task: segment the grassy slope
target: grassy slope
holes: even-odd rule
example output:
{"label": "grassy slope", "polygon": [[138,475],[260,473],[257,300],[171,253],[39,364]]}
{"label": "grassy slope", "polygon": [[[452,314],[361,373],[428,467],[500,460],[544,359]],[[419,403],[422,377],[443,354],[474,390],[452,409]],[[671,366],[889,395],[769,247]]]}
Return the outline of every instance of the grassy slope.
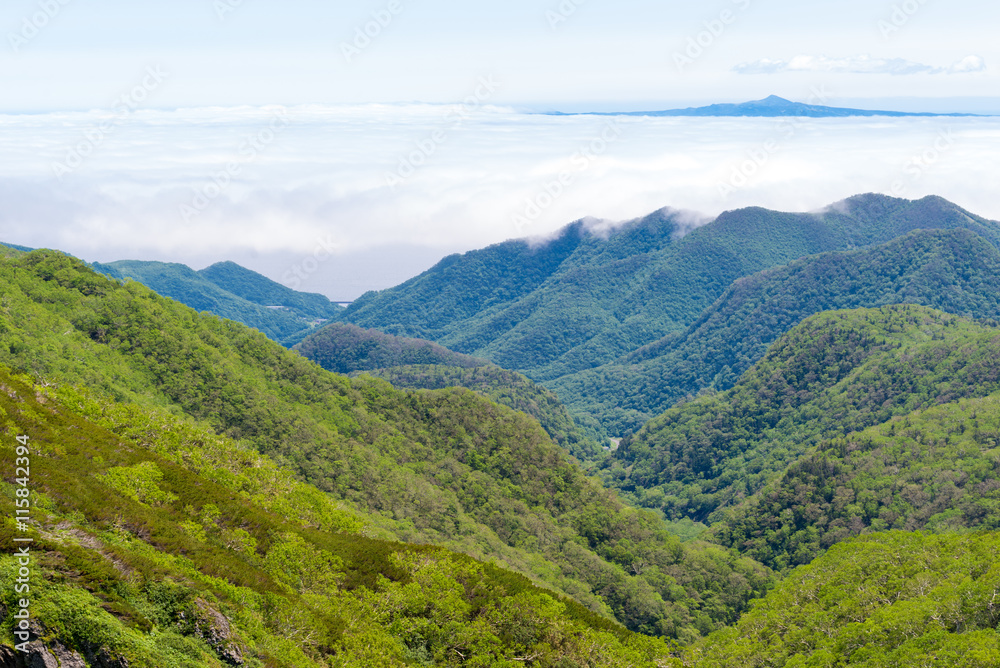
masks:
{"label": "grassy slope", "polygon": [[608,465],[607,481],[631,492],[644,505],[663,508],[668,515],[702,520],[718,517],[717,511],[754,493],[777,476],[802,453],[825,438],[844,435],[924,407],[987,394],[1000,388],[1000,330],[918,306],[896,306],[824,313],[808,319],[777,342],[761,362],[743,376],[734,389],[670,409],[624,442]]}
{"label": "grassy slope", "polygon": [[565,377],[548,385],[561,396],[574,398],[570,407],[576,414],[598,415],[612,433],[625,434],[685,397],[692,397],[705,388],[728,389],[784,333],[810,315],[827,310],[880,306],[896,303],[916,303],[966,317],[1000,317],[1000,288],[995,277],[1000,274],[1000,250],[969,230],[917,231],[874,249],[826,254],[801,260],[739,280],[686,330],[636,351],[622,361]]}
{"label": "grassy slope", "polygon": [[768,582],[766,572],[750,562],[706,545],[680,545],[653,515],[629,509],[572,461],[548,437],[536,421],[463,390],[405,393],[373,378],[352,380],[325,371],[241,325],[196,313],[133,283],[122,286],[96,275],[77,262],[58,254],[41,252],[0,264],[5,310],[0,322],[0,362],[47,380],[87,386],[110,397],[163,408],[188,417],[277,459],[302,478],[382,519],[394,536],[403,540],[436,543],[480,557],[494,558],[638,630],[688,637],[731,620]]}
{"label": "grassy slope", "polygon": [[[15,612],[13,536],[33,536],[31,610],[40,638],[31,644],[35,653],[75,651],[92,661],[103,653],[105,665],[129,665],[135,668],[217,668],[236,661],[249,667],[392,666],[415,665],[521,665],[520,657],[536,655],[538,666],[555,666],[596,658],[600,666],[663,665],[669,648],[660,642],[632,635],[577,604],[534,587],[521,576],[437,548],[408,546],[368,538],[364,518],[274,466],[271,462],[201,428],[154,410],[103,400],[69,387],[40,386],[0,368],[0,413],[5,427],[0,451],[13,463],[18,435],[27,435],[31,462],[32,529],[26,533],[13,526],[14,500],[21,497],[13,475],[5,476],[0,497],[6,519],[0,529],[6,623]],[[7,622],[0,640],[14,645]]]}

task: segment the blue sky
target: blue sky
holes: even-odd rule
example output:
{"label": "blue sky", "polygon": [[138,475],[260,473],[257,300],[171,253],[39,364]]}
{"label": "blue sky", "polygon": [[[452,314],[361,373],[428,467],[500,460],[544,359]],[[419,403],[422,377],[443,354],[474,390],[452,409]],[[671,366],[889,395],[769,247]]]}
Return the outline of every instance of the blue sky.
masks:
{"label": "blue sky", "polygon": [[[997,96],[1000,4],[986,1],[944,0],[718,0],[714,2],[623,0],[506,0],[502,3],[431,0],[367,0],[359,2],[300,0],[8,0],[0,12],[0,30],[5,39],[0,50],[0,108],[7,111],[100,108],[151,63],[167,69],[173,77],[154,102],[162,107],[283,103],[446,102],[461,100],[481,75],[494,75],[503,85],[494,101],[526,108],[627,108],[633,105],[752,99],[774,93],[795,98],[821,79],[839,99],[892,98],[968,98]],[[357,31],[368,27],[374,37],[357,40]],[[384,26],[371,23],[381,14]]]}

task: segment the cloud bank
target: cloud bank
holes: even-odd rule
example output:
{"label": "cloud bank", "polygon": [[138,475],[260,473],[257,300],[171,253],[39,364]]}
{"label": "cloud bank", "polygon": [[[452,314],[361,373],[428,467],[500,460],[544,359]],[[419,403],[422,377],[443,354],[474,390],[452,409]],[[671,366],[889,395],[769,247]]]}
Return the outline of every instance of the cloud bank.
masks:
{"label": "cloud bank", "polygon": [[[257,258],[276,280],[322,248],[327,267],[348,266],[347,259],[393,243],[399,248],[471,249],[511,238],[542,236],[586,215],[615,222],[635,218],[667,206],[713,216],[727,209],[755,205],[787,210],[814,210],[854,194],[875,191],[912,198],[937,193],[990,218],[1000,219],[992,167],[1000,150],[1000,118],[839,119],[668,118],[529,115],[498,107],[467,108],[431,105],[362,105],[349,107],[225,108],[138,112],[100,137],[94,134],[105,112],[0,116],[0,241],[66,250],[88,260],[165,259],[204,265],[216,260]],[[350,264],[360,286],[380,287],[363,276],[368,261]],[[55,165],[68,164],[75,153],[81,162],[61,175]],[[343,299],[345,293],[323,287],[323,291]],[[417,263],[430,264],[430,253]]]}

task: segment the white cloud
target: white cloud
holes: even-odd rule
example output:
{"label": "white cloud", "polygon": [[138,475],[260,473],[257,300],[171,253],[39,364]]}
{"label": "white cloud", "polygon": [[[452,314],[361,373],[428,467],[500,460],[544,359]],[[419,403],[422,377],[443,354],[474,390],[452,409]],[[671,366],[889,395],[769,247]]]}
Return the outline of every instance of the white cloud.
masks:
{"label": "white cloud", "polygon": [[948,71],[953,74],[966,73],[973,73],[982,72],[987,69],[984,57],[974,55],[970,55],[955,63],[950,67]]}
{"label": "white cloud", "polygon": [[[310,255],[321,241],[349,254],[391,243],[453,250],[474,248],[510,238],[544,235],[586,215],[621,222],[668,206],[711,215],[748,204],[787,210],[813,210],[862,191],[888,192],[900,180],[908,198],[937,193],[989,218],[1000,219],[1000,206],[988,175],[1000,148],[1000,118],[827,119],[619,118],[620,135],[607,132],[610,119],[591,116],[560,117],[523,114],[493,107],[478,111],[456,126],[448,114],[458,108],[429,105],[362,105],[353,107],[289,107],[291,125],[249,161],[238,150],[246,137],[266,128],[274,110],[254,108],[141,112],[107,136],[76,171],[57,180],[51,170],[100,118],[100,113],[0,116],[0,241],[59,248],[87,259],[153,258],[195,263],[216,259],[258,257],[261,267],[278,266],[271,277],[280,280],[294,259]],[[186,223],[177,210],[233,159],[242,160],[239,173],[204,211]],[[396,169],[402,156],[416,155],[421,144],[433,151],[417,171],[394,190],[386,185],[386,174]],[[343,277],[312,287],[343,299]],[[526,226],[514,224],[529,200],[542,204]],[[947,127],[955,138],[946,151],[936,156],[935,138]],[[731,183],[739,171],[742,185],[724,199],[719,184]],[[446,135],[432,147],[426,143],[436,130]]]}
{"label": "white cloud", "polygon": [[970,55],[948,67],[938,67],[898,58],[877,58],[867,54],[853,56],[839,57],[830,57],[823,55],[798,55],[788,60],[762,59],[737,65],[732,69],[739,74],[772,74],[790,72],[814,72],[848,74],[885,74],[898,76],[920,74],[958,74],[980,72],[986,69],[985,60],[980,56]]}

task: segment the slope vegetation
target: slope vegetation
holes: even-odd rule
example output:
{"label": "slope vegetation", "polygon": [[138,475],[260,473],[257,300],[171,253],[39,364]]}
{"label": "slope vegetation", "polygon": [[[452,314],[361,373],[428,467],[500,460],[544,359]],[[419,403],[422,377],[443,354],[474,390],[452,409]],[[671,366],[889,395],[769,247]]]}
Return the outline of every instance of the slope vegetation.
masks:
{"label": "slope vegetation", "polygon": [[[818,213],[796,214],[753,208],[728,212],[685,235],[691,225],[690,216],[664,210],[609,231],[580,221],[546,242],[512,241],[446,259],[423,274],[393,289],[365,295],[347,310],[342,320],[393,334],[432,340],[459,352],[484,357],[501,366],[523,372],[534,380],[546,382],[612,361],[691,325],[736,279],[813,254],[879,245],[917,229],[968,229],[1000,247],[1000,227],[937,197],[913,201],[863,194]],[[575,399],[563,393],[564,402]]]}
{"label": "slope vegetation", "polygon": [[97,275],[73,259],[51,252],[36,252],[0,263],[4,309],[0,322],[0,362],[47,382],[81,385],[112,399],[166,409],[269,456],[321,490],[370,514],[394,539],[441,545],[478,557],[494,559],[638,631],[690,638],[731,621],[768,586],[769,571],[730,552],[702,544],[680,544],[653,514],[628,508],[554,444],[536,420],[465,390],[402,392],[374,378],[349,379],[326,371],[240,324],[195,312],[136,283],[120,284]]}
{"label": "slope vegetation", "polygon": [[561,378],[549,384],[558,395],[569,398],[573,412],[598,416],[612,434],[633,431],[680,400],[694,396],[706,388],[726,390],[757,361],[780,336],[806,318],[821,311],[866,307],[870,308],[899,303],[920,304],[965,317],[1000,318],[1000,250],[967,229],[917,231],[873,249],[831,253],[802,259],[737,281],[687,329],[631,353],[625,360]]}
{"label": "slope vegetation", "polygon": [[553,440],[582,462],[591,462],[601,458],[603,451],[599,444],[605,442],[593,428],[589,430],[577,424],[553,393],[518,373],[490,365],[467,368],[436,365],[417,365],[380,369],[371,373],[391,382],[396,387],[412,389],[442,389],[450,387],[465,387],[498,403],[534,417]]}
{"label": "slope vegetation", "polygon": [[980,534],[935,536],[898,532],[865,537],[835,546],[828,555],[797,569],[734,627],[715,634],[685,657],[684,665],[706,668],[797,666],[853,666],[897,668],[944,665],[959,668],[981,668],[1000,665],[1000,608],[997,604],[997,593],[1000,589],[1000,566],[995,557],[1000,546],[1000,534]]}
{"label": "slope vegetation", "polygon": [[263,276],[232,263],[220,263],[198,272],[182,264],[139,261],[120,261],[106,264],[95,263],[91,266],[98,272],[120,280],[134,280],[152,289],[161,295],[183,303],[198,311],[206,311],[257,329],[276,341],[291,340],[297,342],[318,324],[339,316],[343,309],[321,295],[295,292]]}
{"label": "slope vegetation", "polygon": [[794,462],[779,479],[729,513],[713,530],[716,539],[779,569],[808,563],[832,545],[852,536],[894,529],[966,532],[979,529],[1000,530],[1000,393],[988,397],[963,400],[923,410],[847,436],[826,441]]}
{"label": "slope vegetation", "polygon": [[[0,368],[0,410],[6,426],[0,450],[8,460],[30,459],[30,481],[5,480],[0,501],[5,519],[0,527],[2,606],[6,620],[0,640],[0,660],[5,665],[54,665],[175,668],[238,666],[299,668],[428,665],[520,665],[557,666],[592,661],[601,666],[664,666],[669,649],[664,643],[632,634],[572,601],[539,589],[521,576],[439,548],[410,546],[372,539],[363,517],[234,443],[158,411],[100,400],[67,386],[39,385]],[[14,538],[30,538],[30,632],[27,639],[12,636],[13,615],[22,608],[15,587],[19,565]],[[33,500],[28,526],[15,525],[15,501]],[[10,649],[20,643],[23,654]]]}
{"label": "slope vegetation", "polygon": [[350,324],[332,323],[311,334],[292,348],[329,371],[345,374],[355,372],[410,365],[440,365],[466,368],[487,365],[487,361],[451,351],[437,344],[427,341],[384,334],[375,330],[367,330]]}
{"label": "slope vegetation", "polygon": [[626,438],[608,465],[607,481],[633,494],[644,505],[660,508],[670,516],[718,520],[718,510],[751,495],[780,474],[792,461],[822,440],[848,434],[928,406],[989,394],[1000,388],[1000,329],[922,307],[904,305],[823,313],[808,319],[773,345],[768,354],[729,391],[675,407],[650,422],[633,437]]}

